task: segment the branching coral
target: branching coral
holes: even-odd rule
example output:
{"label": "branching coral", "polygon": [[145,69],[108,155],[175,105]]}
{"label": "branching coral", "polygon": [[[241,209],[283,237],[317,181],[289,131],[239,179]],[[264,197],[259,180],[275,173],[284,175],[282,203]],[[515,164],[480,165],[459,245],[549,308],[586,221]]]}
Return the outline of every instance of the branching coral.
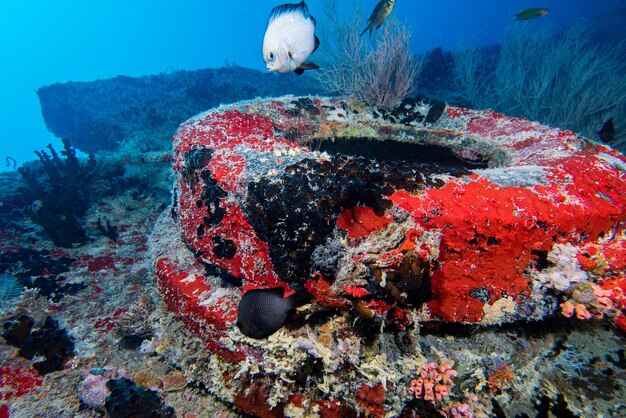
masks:
{"label": "branching coral", "polygon": [[81,244],[87,242],[87,236],[80,221],[81,217],[85,215],[90,203],[89,188],[96,166],[95,158],[91,155],[86,163],[82,164],[76,156],[76,152],[67,139],[63,139],[64,149],[61,153],[65,158],[61,158],[52,145],[48,145],[49,153],[44,150],[35,152],[39,158],[43,172],[44,179],[42,181],[38,171],[22,167],[18,169],[27,186],[24,190],[25,195],[38,203],[30,214],[32,221],[43,227],[44,231],[57,246],[66,247],[71,247],[75,244]]}
{"label": "branching coral", "polygon": [[20,284],[16,277],[13,275],[5,273],[1,273],[0,276],[0,312],[6,308],[9,303],[9,301],[18,297],[22,294],[24,290],[24,286]]}
{"label": "branching coral", "polygon": [[113,329],[116,336],[120,338],[123,347],[132,348],[137,348],[144,340],[152,338],[153,330],[149,322],[149,318],[154,308],[154,304],[152,299],[147,293],[141,293],[134,304],[126,311],[120,314],[116,321],[116,325]]}
{"label": "branching coral", "polygon": [[456,83],[458,93],[475,107],[484,109],[489,108],[508,115],[524,117],[554,126],[575,131],[594,139],[599,139],[596,133],[608,118],[613,117],[617,126],[618,140],[623,148],[625,120],[619,117],[624,113],[625,106],[623,98],[626,93],[626,75],[623,57],[626,46],[625,42],[611,42],[599,46],[588,33],[594,29],[581,24],[575,24],[556,34],[551,26],[540,27],[534,31],[528,31],[526,27],[514,25],[507,32],[495,66],[490,61],[491,57],[482,56],[479,49],[467,49],[454,53]]}
{"label": "branching coral", "polygon": [[325,8],[332,11],[327,13],[327,20],[331,22],[327,30],[332,32],[333,36],[327,36],[326,52],[320,70],[314,74],[318,79],[325,90],[362,101],[386,109],[392,108],[413,92],[423,65],[423,57],[415,56],[411,50],[411,33],[408,27],[392,19],[379,30],[373,43],[358,35],[363,22],[357,19],[347,23],[341,22],[334,12],[338,9],[331,1]]}

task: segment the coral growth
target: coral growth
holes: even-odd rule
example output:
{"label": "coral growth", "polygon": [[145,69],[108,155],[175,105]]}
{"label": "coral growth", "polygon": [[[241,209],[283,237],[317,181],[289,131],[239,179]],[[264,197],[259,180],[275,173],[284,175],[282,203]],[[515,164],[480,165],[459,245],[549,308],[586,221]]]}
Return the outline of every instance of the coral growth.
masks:
{"label": "coral growth", "polygon": [[20,284],[16,277],[14,275],[5,273],[0,273],[0,313],[8,306],[10,301],[20,296],[24,290],[24,286]]}
{"label": "coral growth", "polygon": [[[174,137],[175,200],[171,210],[164,212],[156,223],[151,241],[157,284],[167,306],[201,341],[211,354],[209,368],[181,367],[200,375],[203,382],[219,385],[214,393],[248,413],[271,416],[279,411],[290,413],[315,405],[328,414],[342,413],[333,400],[340,399],[357,412],[378,416],[425,407],[431,412],[466,417],[486,409],[484,403],[476,407],[472,391],[507,396],[518,391],[507,368],[491,376],[491,387],[483,364],[466,353],[480,351],[485,335],[467,338],[474,347],[447,347],[458,337],[436,338],[438,327],[465,334],[469,326],[449,323],[518,324],[523,320],[549,320],[564,298],[589,296],[589,292],[573,293],[578,286],[597,284],[607,291],[590,293],[599,306],[618,305],[614,292],[609,295],[603,281],[618,277],[623,267],[621,226],[626,219],[623,178],[626,162],[618,153],[573,134],[500,114],[439,105],[431,120],[427,116],[434,108],[407,101],[404,108],[386,113],[374,107],[338,99],[287,97],[246,102],[207,112],[183,124]],[[293,322],[266,339],[251,341],[236,328],[237,306],[249,290],[282,287],[288,295],[305,288],[314,300],[301,308]],[[457,359],[464,381],[458,384],[465,398],[449,396],[456,371],[444,361],[421,364],[425,356]],[[496,364],[515,364],[516,378],[524,373],[508,351],[518,347],[493,347]],[[322,391],[305,391],[313,384]],[[497,402],[487,410],[500,411]],[[476,369],[481,375],[466,379]],[[246,390],[233,393],[232,389],[243,386]]]}
{"label": "coral growth", "polygon": [[599,43],[589,36],[590,27],[582,22],[578,22],[557,33],[551,26],[541,26],[531,32],[521,25],[512,25],[507,32],[495,66],[488,62],[491,58],[478,49],[470,49],[454,53],[457,89],[474,107],[484,109],[488,108],[513,116],[524,117],[550,125],[572,130],[596,140],[600,139],[597,133],[609,117],[614,117],[619,126],[617,130],[622,151],[626,142],[624,135],[626,122],[622,116],[626,110],[623,98],[626,93],[626,67],[623,59],[626,44],[612,41]]}
{"label": "coral growth", "polygon": [[[0,406],[2,401],[7,401],[14,398],[18,398],[37,389],[42,383],[42,377],[33,367],[10,364],[0,366]],[[0,416],[2,416],[1,409]]]}
{"label": "coral growth", "polygon": [[358,403],[366,412],[370,417],[379,418],[383,417],[385,413],[384,404],[385,398],[383,385],[380,382],[372,386],[365,384],[361,384],[357,392],[356,397]]}
{"label": "coral growth", "polygon": [[106,398],[105,407],[108,416],[115,417],[142,417],[165,418],[171,418],[175,417],[174,409],[168,405],[164,405],[158,395],[155,391],[145,389],[137,386],[129,379],[122,377],[123,378],[109,380],[106,385],[110,393]]}
{"label": "coral growth", "polygon": [[97,221],[97,227],[101,234],[106,237],[113,241],[117,241],[119,237],[118,228],[111,224],[110,220],[106,219],[105,223],[103,223],[101,218],[99,217]]}
{"label": "coral growth", "polygon": [[108,378],[99,374],[89,374],[81,383],[78,392],[78,396],[82,403],[91,408],[102,410],[104,409],[106,399],[111,393],[106,384],[107,384]]}
{"label": "coral growth", "polygon": [[422,368],[418,373],[417,379],[412,380],[408,389],[411,394],[416,398],[420,398],[429,401],[441,401],[449,394],[453,383],[451,379],[457,375],[457,373],[450,364],[443,361],[425,363]]}
{"label": "coral growth", "polygon": [[19,355],[27,359],[33,361],[33,367],[42,375],[62,369],[65,363],[74,353],[74,345],[73,341],[64,329],[59,328],[56,320],[48,317],[40,327],[36,327],[33,319],[22,314],[21,316],[10,319],[3,324],[3,332],[2,336],[6,341],[9,344],[19,348]]}
{"label": "coral growth", "polygon": [[447,418],[472,418],[475,416],[472,412],[470,404],[460,402],[456,402],[451,405],[447,405],[443,407],[440,411],[441,415]]}
{"label": "coral growth", "polygon": [[54,256],[49,250],[43,249],[39,250],[28,248],[13,248],[0,252],[0,274],[10,275],[16,279],[19,285],[28,289],[36,289],[39,296],[58,302],[66,296],[75,294],[87,286],[83,283],[70,283],[65,273],[69,272],[72,264],[78,260],[64,255]]}
{"label": "coral growth", "polygon": [[115,324],[113,329],[114,335],[121,339],[120,346],[134,349],[140,346],[143,341],[151,339],[153,335],[153,330],[148,320],[154,308],[154,304],[151,297],[145,293],[141,293],[136,302],[128,309],[118,315],[115,320]]}
{"label": "coral growth", "polygon": [[512,384],[514,377],[513,369],[512,365],[506,364],[501,366],[488,376],[488,387],[492,392],[497,393],[504,389]]}
{"label": "coral growth", "polygon": [[49,153],[44,150],[36,151],[40,161],[43,172],[43,181],[38,170],[21,167],[18,170],[24,179],[26,186],[23,191],[29,198],[36,202],[35,207],[30,214],[32,220],[43,228],[45,232],[55,245],[63,247],[71,247],[75,244],[84,244],[88,239],[81,221],[90,205],[89,184],[93,181],[96,164],[94,157],[90,156],[87,162],[81,163],[77,157],[76,152],[68,140],[63,139],[64,149],[61,153],[66,158],[61,158],[52,146],[48,145]]}
{"label": "coral growth", "polygon": [[111,391],[108,385],[108,381],[115,379],[129,378],[128,374],[122,369],[116,369],[109,367],[94,368],[85,373],[86,375],[84,379],[80,384],[78,390],[78,397],[83,404],[91,408],[104,412],[107,397],[111,395]]}
{"label": "coral growth", "polygon": [[392,19],[381,28],[372,42],[363,37],[359,36],[361,21],[342,22],[336,13],[338,5],[327,5],[326,10],[332,27],[322,27],[326,31],[332,31],[332,37],[327,33],[321,34],[331,41],[325,43],[327,56],[323,57],[323,62],[319,71],[314,74],[324,89],[331,93],[338,94],[346,98],[357,99],[384,109],[391,109],[414,91],[423,63],[423,58],[414,55],[411,49],[411,31],[407,26]]}

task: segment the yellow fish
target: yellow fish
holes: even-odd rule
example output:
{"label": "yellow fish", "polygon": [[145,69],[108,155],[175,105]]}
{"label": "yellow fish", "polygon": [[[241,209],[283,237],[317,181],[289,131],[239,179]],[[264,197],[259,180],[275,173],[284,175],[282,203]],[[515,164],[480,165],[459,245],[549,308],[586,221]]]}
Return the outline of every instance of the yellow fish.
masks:
{"label": "yellow fish", "polygon": [[549,13],[549,9],[537,8],[530,8],[516,14],[516,19],[519,20],[528,20],[533,19],[539,17],[545,16]]}
{"label": "yellow fish", "polygon": [[381,0],[375,7],[371,15],[368,20],[369,24],[364,30],[361,34],[361,37],[369,28],[370,34],[369,32],[370,37],[374,28],[378,29],[389,15],[393,9],[395,5],[395,0]]}

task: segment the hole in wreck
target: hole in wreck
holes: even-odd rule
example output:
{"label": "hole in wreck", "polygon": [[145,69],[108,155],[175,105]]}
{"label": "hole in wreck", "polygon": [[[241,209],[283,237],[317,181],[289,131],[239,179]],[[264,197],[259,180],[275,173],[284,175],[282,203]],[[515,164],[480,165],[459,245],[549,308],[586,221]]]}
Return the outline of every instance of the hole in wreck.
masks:
{"label": "hole in wreck", "polygon": [[[370,207],[376,215],[381,216],[391,207],[391,202],[385,198],[399,188],[411,193],[431,187],[442,187],[445,183],[437,174],[443,174],[460,177],[470,174],[469,168],[486,167],[490,162],[476,155],[470,164],[458,155],[452,148],[431,143],[436,140],[443,142],[448,138],[443,134],[429,133],[419,132],[421,143],[401,141],[371,137],[344,137],[307,139],[305,143],[313,149],[329,153],[331,158],[322,160],[306,159],[296,161],[284,168],[284,176],[259,179],[248,184],[248,199],[245,209],[248,221],[262,240],[268,243],[270,257],[276,273],[285,281],[291,283],[303,283],[311,272],[313,252],[325,243],[334,230],[337,218],[347,209],[362,206]],[[430,288],[428,284],[409,274],[399,274],[400,287]],[[429,299],[428,294],[420,295],[419,299],[400,302],[416,306]],[[396,293],[400,294],[407,289],[398,289]]]}
{"label": "hole in wreck", "polygon": [[[372,160],[388,162],[409,162],[418,165],[425,164],[438,166],[442,168],[441,172],[445,172],[447,167],[457,169],[469,169],[486,168],[493,165],[492,156],[482,155],[468,148],[457,150],[446,146],[429,143],[419,143],[400,141],[392,139],[380,139],[372,137],[336,137],[332,138],[316,138],[309,141],[309,146],[313,149],[331,154],[342,155],[350,157],[361,157]],[[446,139],[442,136],[441,141]]]}

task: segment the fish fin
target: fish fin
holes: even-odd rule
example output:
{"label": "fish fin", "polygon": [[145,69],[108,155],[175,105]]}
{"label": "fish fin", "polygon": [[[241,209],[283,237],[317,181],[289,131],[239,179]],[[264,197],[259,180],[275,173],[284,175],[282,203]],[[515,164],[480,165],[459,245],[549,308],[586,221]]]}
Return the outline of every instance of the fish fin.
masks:
{"label": "fish fin", "polygon": [[305,70],[308,70],[319,69],[319,66],[313,63],[309,62],[302,62],[294,71],[297,75],[301,75]]}
{"label": "fish fin", "polygon": [[370,29],[370,37],[371,35],[371,25],[369,25],[361,32],[360,36],[364,36],[363,35],[368,29]]}
{"label": "fish fin", "polygon": [[287,65],[291,59],[291,55],[289,51],[284,48],[281,47],[276,50],[276,54],[279,62],[283,65]]}
{"label": "fish fin", "polygon": [[312,300],[312,296],[305,288],[291,295],[286,298],[289,302],[290,306],[294,309],[308,303]]}
{"label": "fish fin", "polygon": [[284,287],[278,287],[276,288],[264,289],[270,292],[280,296],[281,298],[284,297],[285,289]]}
{"label": "fish fin", "polygon": [[316,36],[315,35],[314,43],[314,47],[311,53],[315,52],[318,49],[320,42],[319,38]]}
{"label": "fish fin", "polygon": [[248,294],[261,293],[272,293],[277,295],[282,298],[284,297],[285,288],[283,287],[279,287],[275,288],[264,288],[247,290],[243,296],[246,297],[244,296]]}
{"label": "fish fin", "polygon": [[270,14],[268,23],[270,23],[279,17],[285,14],[292,13],[300,13],[307,19],[311,19],[314,25],[316,24],[314,17],[310,13],[306,4],[304,0],[299,3],[295,4],[285,4],[277,6],[273,8]]}

